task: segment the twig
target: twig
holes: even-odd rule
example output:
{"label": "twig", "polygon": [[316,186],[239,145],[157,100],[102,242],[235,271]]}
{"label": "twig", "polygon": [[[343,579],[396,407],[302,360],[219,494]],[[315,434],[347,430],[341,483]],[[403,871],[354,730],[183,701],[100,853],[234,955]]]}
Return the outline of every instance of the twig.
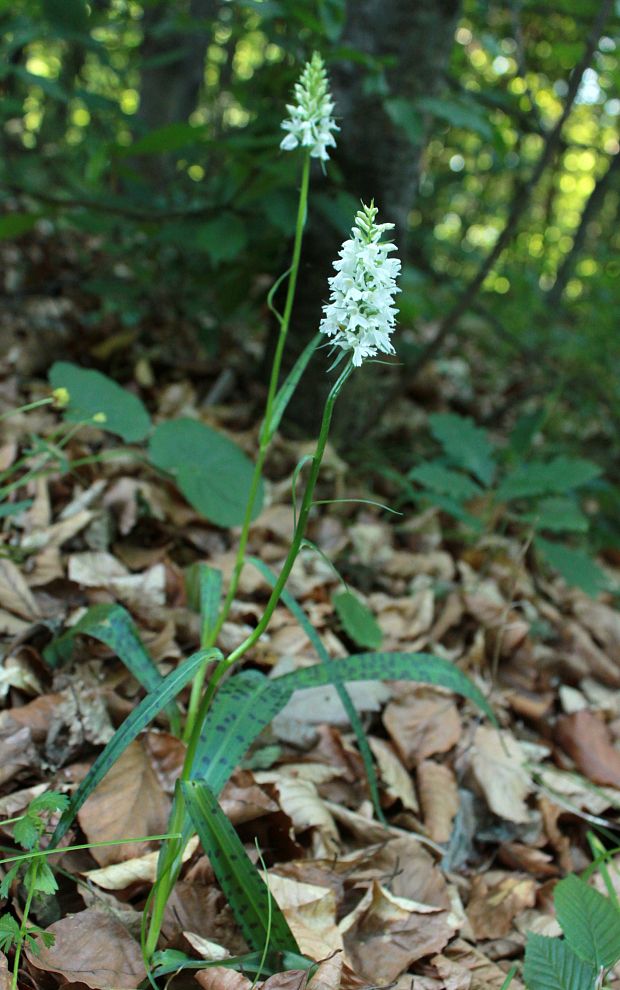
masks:
{"label": "twig", "polygon": [[529,202],[531,195],[556,151],[564,125],[571,111],[584,74],[590,63],[591,58],[612,5],[612,0],[603,0],[594,25],[590,33],[583,56],[570,77],[564,107],[557,122],[548,135],[542,152],[529,181],[517,192],[505,224],[489,254],[466,286],[461,296],[442,321],[434,337],[419,355],[411,370],[415,376],[437,354],[444,342],[455,329],[463,315],[467,312],[486,278],[514,236],[520,219]]}

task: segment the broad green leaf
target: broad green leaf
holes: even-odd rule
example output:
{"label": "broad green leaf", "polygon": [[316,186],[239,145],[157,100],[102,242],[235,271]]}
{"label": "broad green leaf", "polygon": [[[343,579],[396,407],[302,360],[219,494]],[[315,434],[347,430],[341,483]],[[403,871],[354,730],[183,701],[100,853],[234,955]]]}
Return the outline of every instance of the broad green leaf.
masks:
{"label": "broad green leaf", "polygon": [[213,263],[217,264],[237,258],[246,247],[248,238],[245,225],[237,215],[231,212],[222,212],[217,216],[201,224],[199,229],[192,238],[192,246],[207,253]]}
{"label": "broad green leaf", "polygon": [[600,475],[600,468],[595,464],[584,459],[560,456],[547,462],[535,461],[521,465],[505,478],[498,488],[497,497],[503,501],[520,498],[536,497],[548,494],[562,494],[582,486]]}
{"label": "broad green leaf", "polygon": [[10,213],[0,217],[0,240],[18,237],[32,229],[39,218],[39,215],[31,213]]}
{"label": "broad green leaf", "polygon": [[605,573],[592,558],[582,551],[551,542],[538,536],[535,540],[535,547],[549,565],[560,573],[567,584],[581,588],[588,595],[595,596],[610,586],[610,581]]}
{"label": "broad green leaf", "polygon": [[249,947],[257,951],[262,950],[267,944],[272,952],[287,951],[299,953],[299,948],[285,918],[277,904],[270,895],[266,884],[249,858],[232,824],[222,810],[215,795],[203,780],[181,781],[181,790],[189,815],[206,854]]}
{"label": "broad green leaf", "polygon": [[342,33],[344,27],[346,12],[346,4],[345,0],[318,0],[318,10],[321,22],[327,39],[331,42],[336,42]]}
{"label": "broad green leaf", "polygon": [[347,635],[359,646],[371,649],[379,649],[382,639],[382,632],[373,613],[356,595],[348,591],[342,591],[333,596],[333,603],[337,614]]}
{"label": "broad green leaf", "polygon": [[554,890],[554,902],[558,921],[571,948],[583,961],[590,964],[597,969],[612,967],[620,958],[620,912],[610,900],[582,879],[574,875],[569,875],[557,884]]}
{"label": "broad green leaf", "polygon": [[495,452],[486,432],[475,425],[472,419],[451,413],[440,413],[429,416],[429,421],[432,433],[442,445],[446,454],[452,462],[473,474],[483,485],[488,486],[492,483],[496,468],[495,461]]}
{"label": "broad green leaf", "polygon": [[596,977],[596,969],[579,959],[564,940],[529,933],[527,939],[523,975],[528,990],[594,990]]}
{"label": "broad green leaf", "polygon": [[42,9],[45,17],[56,29],[77,32],[85,31],[88,26],[88,7],[85,0],[42,0]]}
{"label": "broad green leaf", "polygon": [[401,97],[391,97],[384,100],[383,105],[386,112],[392,123],[401,128],[409,141],[416,147],[423,141],[425,132],[423,118],[411,101]]}
{"label": "broad green leaf", "polygon": [[531,524],[537,530],[547,530],[555,532],[571,532],[582,533],[587,532],[589,525],[588,519],[581,511],[578,505],[571,498],[558,496],[541,500],[532,512],[520,515],[521,519]]}
{"label": "broad green leaf", "polygon": [[63,413],[70,422],[89,421],[98,414],[105,415],[105,421],[96,424],[99,428],[119,435],[127,442],[136,442],[144,439],[151,427],[150,417],[140,399],[100,372],[81,368],[71,363],[58,361],[53,364],[48,377],[53,388],[65,387],[68,391],[70,396],[69,404]]}
{"label": "broad green leaf", "polygon": [[202,126],[193,126],[188,123],[176,122],[151,130],[128,146],[119,146],[115,149],[115,153],[120,156],[144,154],[157,154],[181,150],[185,148],[204,144],[205,140],[209,135],[209,128]]}
{"label": "broad green leaf", "polygon": [[219,650],[214,649],[209,651],[201,650],[191,656],[173,671],[161,682],[160,686],[145,697],[116,731],[113,737],[96,759],[86,776],[71,797],[69,806],[62,815],[51,840],[51,845],[57,844],[70,826],[78,811],[112,766],[130,744],[149,724],[157,714],[171,702],[193,677],[201,666],[209,659],[217,660],[223,656]]}
{"label": "broad green leaf", "polygon": [[489,141],[493,139],[493,129],[489,123],[487,112],[472,101],[463,98],[455,99],[448,99],[428,96],[417,99],[415,104],[418,109],[444,120],[452,126],[473,131]]}
{"label": "broad green leaf", "polygon": [[[243,522],[254,470],[252,463],[234,443],[222,434],[195,420],[185,418],[161,423],[156,429],[149,444],[149,458],[154,465],[172,475],[183,494],[194,508],[208,519],[221,526],[239,525]],[[254,506],[253,519],[262,509],[263,485],[261,480]]]}
{"label": "broad green leaf", "polygon": [[33,503],[33,499],[27,499],[16,502],[0,504],[0,519],[15,515],[27,510]]}
{"label": "broad green leaf", "polygon": [[[52,649],[62,654],[64,645],[71,642],[79,634],[92,636],[111,648],[139,683],[148,691],[156,690],[164,680],[141,640],[138,631],[132,618],[125,608],[117,604],[102,603],[89,608],[76,624],[70,628],[52,644]],[[180,714],[175,702],[166,708],[173,734],[180,735]],[[49,654],[45,654],[47,660]]]}
{"label": "broad green leaf", "polygon": [[299,356],[275,397],[269,424],[264,424],[261,430],[261,442],[266,443],[270,442],[278,428],[284,413],[302,375],[306,367],[322,339],[322,335],[318,332],[305,348]]}
{"label": "broad green leaf", "polygon": [[483,494],[481,487],[465,474],[449,469],[435,461],[417,466],[407,474],[407,478],[413,480],[437,493],[450,496],[458,502],[467,501]]}
{"label": "broad green leaf", "polygon": [[224,683],[217,693],[203,725],[191,773],[191,778],[205,781],[217,797],[234,769],[241,761],[248,748],[284,706],[292,695],[293,687],[286,684],[280,684],[278,679],[269,680],[258,671],[248,670],[236,674]]}
{"label": "broad green leaf", "polygon": [[[336,691],[353,730],[364,765],[375,812],[380,821],[384,819],[380,801],[378,784],[371,750],[359,716],[352,699],[341,678],[339,664],[331,658],[315,629],[302,608],[291,593],[284,589],[281,595],[281,599],[305,632],[323,664],[330,672],[330,680]],[[276,576],[260,558],[249,557],[248,562],[253,564],[273,588],[277,580]]]}

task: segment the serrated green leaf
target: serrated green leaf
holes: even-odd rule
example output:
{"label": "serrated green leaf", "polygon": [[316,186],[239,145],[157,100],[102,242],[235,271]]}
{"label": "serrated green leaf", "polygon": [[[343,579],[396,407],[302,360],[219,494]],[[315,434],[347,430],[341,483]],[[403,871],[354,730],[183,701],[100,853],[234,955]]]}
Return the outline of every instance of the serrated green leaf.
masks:
{"label": "serrated green leaf", "polygon": [[250,860],[234,828],[222,810],[214,794],[202,780],[181,781],[181,789],[189,815],[206,854],[249,947],[257,951],[268,945],[271,951],[289,951],[299,953],[299,948],[285,918],[277,904],[271,897],[267,886]]}
{"label": "serrated green leaf", "polygon": [[19,938],[20,927],[15,918],[8,914],[0,915],[0,950],[7,952],[18,942]]}
{"label": "serrated green leaf", "polygon": [[334,607],[346,633],[358,646],[376,650],[380,646],[383,636],[382,632],[372,611],[355,595],[348,591],[343,591],[334,595],[333,600]]}
{"label": "serrated green leaf", "polygon": [[554,532],[571,532],[582,533],[587,532],[589,525],[588,519],[581,511],[578,505],[571,498],[558,496],[541,500],[532,512],[520,515],[521,520],[531,524],[536,530],[548,530]]}
{"label": "serrated green leaf", "polygon": [[582,486],[600,475],[600,468],[592,462],[582,459],[561,456],[546,462],[536,461],[522,464],[503,480],[497,491],[497,498],[502,501],[508,501],[519,498],[539,497],[548,494],[562,494]]}
{"label": "serrated green leaf", "polygon": [[28,814],[39,814],[44,811],[62,811],[68,806],[69,798],[64,794],[51,790],[38,795],[33,799],[28,807]]}
{"label": "serrated green leaf", "polygon": [[27,813],[25,816],[15,823],[13,831],[14,839],[23,849],[28,850],[32,849],[40,835],[41,830],[37,819]]}
{"label": "serrated green leaf", "polygon": [[210,659],[217,660],[223,656],[219,650],[199,650],[164,678],[158,688],[145,697],[116,731],[114,736],[99,755],[91,768],[71,798],[69,806],[63,814],[52,837],[51,846],[56,845],[69,828],[77,812],[116,761],[129,745],[160,711],[172,701],[206,661]]}
{"label": "serrated green leaf", "polygon": [[[163,683],[163,678],[142,642],[134,621],[125,608],[117,604],[102,603],[90,607],[75,625],[69,628],[65,633],[46,648],[45,658],[52,660],[59,652],[62,656],[66,645],[72,642],[76,635],[88,635],[109,646],[139,683],[149,692],[156,690]],[[166,707],[172,733],[178,736],[180,732],[180,713],[175,702]]]}
{"label": "serrated green leaf", "polygon": [[469,471],[485,486],[490,485],[495,474],[495,453],[486,431],[476,426],[472,419],[451,413],[431,414],[429,421],[432,433],[442,445],[446,454],[453,463]]}
{"label": "serrated green leaf", "polygon": [[65,418],[70,422],[91,421],[95,415],[101,413],[105,414],[105,422],[97,423],[98,428],[119,435],[127,442],[136,442],[144,439],[151,427],[150,417],[139,398],[120,386],[107,376],[97,371],[84,369],[72,363],[59,361],[53,364],[49,374],[49,380],[53,389],[62,387],[68,390],[70,398],[69,404],[64,411]]}
{"label": "serrated green leaf", "polygon": [[611,967],[620,957],[620,913],[610,900],[583,880],[575,875],[570,875],[557,884],[554,890],[554,900],[557,917],[566,938],[572,949],[582,960],[598,969]]}
{"label": "serrated green leaf", "polygon": [[567,583],[580,588],[593,597],[610,586],[610,581],[605,573],[594,560],[582,551],[567,547],[557,543],[553,543],[541,537],[536,537],[535,546],[537,550],[551,567],[558,571]]}
{"label": "serrated green leaf", "polygon": [[450,496],[458,502],[467,501],[481,495],[483,491],[478,484],[466,475],[447,468],[441,464],[435,462],[431,462],[418,466],[409,472],[407,477],[437,493]]}
{"label": "serrated green leaf", "polygon": [[[244,518],[254,471],[253,465],[237,445],[218,432],[195,420],[179,419],[160,424],[155,431],[149,445],[149,458],[153,464],[173,476],[181,491],[193,507],[208,519],[220,526],[231,526],[241,524]],[[257,516],[262,508],[263,485],[261,480],[254,505],[253,518]]]}
{"label": "serrated green leaf", "polygon": [[0,897],[8,899],[11,885],[16,878],[21,865],[20,863],[15,863],[0,880]]}
{"label": "serrated green leaf", "polygon": [[596,969],[579,959],[564,940],[529,933],[527,939],[523,976],[528,990],[594,990],[596,977]]}
{"label": "serrated green leaf", "polygon": [[[58,885],[52,870],[47,863],[39,859],[36,863],[36,869],[32,869],[32,875],[31,883],[33,887],[37,892],[50,895],[54,893],[58,890]],[[26,876],[26,885],[28,885],[28,876],[29,870]]]}

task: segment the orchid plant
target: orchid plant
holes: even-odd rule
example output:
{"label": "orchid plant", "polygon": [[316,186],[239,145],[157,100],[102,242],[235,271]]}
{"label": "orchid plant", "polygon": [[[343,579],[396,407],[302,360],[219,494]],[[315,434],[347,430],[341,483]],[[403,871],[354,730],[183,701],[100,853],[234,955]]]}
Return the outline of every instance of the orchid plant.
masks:
{"label": "orchid plant", "polygon": [[[117,606],[100,606],[73,627],[115,646],[120,656],[131,642],[138,654],[135,664],[149,692],[115,733],[71,798],[50,843],[54,848],[69,828],[77,812],[118,757],[161,710],[169,714],[171,727],[180,724],[180,715],[174,699],[187,684],[192,683],[183,736],[186,746],[185,760],[177,786],[167,835],[159,855],[157,878],[144,914],[143,956],[157,976],[179,969],[179,960],[157,951],[166,905],[181,870],[188,841],[196,831],[239,922],[254,964],[266,945],[299,961],[299,950],[290,929],[217,802],[218,794],[249,746],[296,690],[323,684],[333,684],[350,719],[366,769],[377,816],[382,815],[370,747],[344,682],[376,678],[409,679],[440,683],[472,700],[492,717],[484,695],[450,662],[418,653],[358,653],[334,663],[304,613],[285,587],[304,540],[335,405],[347,380],[365,360],[394,353],[392,338],[396,323],[395,299],[400,265],[393,245],[383,237],[393,224],[377,222],[378,208],[363,203],[334,263],[335,274],[329,279],[329,295],[316,336],[309,342],[285,380],[281,382],[282,359],[293,309],[308,202],[311,160],[316,157],[324,168],[338,131],[324,63],[316,52],[306,65],[294,90],[295,102],[287,107],[281,150],[301,155],[301,178],[291,265],[270,291],[269,302],[279,325],[256,461],[229,587],[220,605],[221,573],[204,565],[201,575],[202,631],[200,649],[164,678],[151,668],[130,616]],[[302,459],[294,474],[297,482],[308,467],[305,485],[295,507],[295,523],[290,548],[277,575],[262,562],[246,555],[266,455],[294,389],[314,351],[322,344],[331,349],[337,374],[326,400],[314,455]],[[322,662],[270,680],[250,669],[228,676],[265,632],[280,600],[297,615]],[[251,561],[273,588],[260,620],[244,641],[225,657],[216,645],[238,590],[242,569]],[[275,308],[274,295],[286,279],[286,294],[282,313]],[[120,639],[115,641],[109,609],[114,609],[123,631]]]}

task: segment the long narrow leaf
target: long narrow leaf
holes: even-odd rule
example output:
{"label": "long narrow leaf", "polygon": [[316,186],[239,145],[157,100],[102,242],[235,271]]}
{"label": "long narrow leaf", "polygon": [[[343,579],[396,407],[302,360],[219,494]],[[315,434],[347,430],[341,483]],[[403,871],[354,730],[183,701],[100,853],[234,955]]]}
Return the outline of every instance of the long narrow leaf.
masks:
{"label": "long narrow leaf", "polygon": [[287,951],[299,953],[299,948],[285,918],[276,902],[272,899],[267,886],[248,856],[233,826],[222,810],[214,794],[203,781],[181,781],[181,789],[189,815],[222,889],[250,948],[259,951],[267,945],[271,951]]}
{"label": "long narrow leaf", "polygon": [[205,644],[217,621],[222,588],[222,572],[201,562],[199,569],[200,606],[201,626],[201,643]]}
{"label": "long narrow leaf", "polygon": [[[265,443],[270,441],[278,428],[284,413],[309,361],[317,348],[322,338],[321,334],[317,333],[300,354],[288,375],[276,395],[273,406],[269,424],[264,424],[261,434],[261,442]],[[268,433],[262,434],[268,427]]]}
{"label": "long narrow leaf", "polygon": [[[364,680],[400,680],[404,679],[439,685],[471,700],[495,723],[495,717],[485,697],[470,679],[451,662],[430,654],[393,652],[389,653],[376,652],[355,655],[336,661],[340,676],[344,682]],[[272,683],[284,685],[293,690],[324,685],[330,682],[330,671],[323,663],[300,669],[276,679]]]}
{"label": "long narrow leaf", "polygon": [[[102,603],[89,608],[77,623],[65,632],[55,643],[55,648],[62,653],[64,646],[80,634],[91,636],[111,648],[134,677],[147,691],[152,692],[160,686],[164,679],[142,642],[134,622],[125,608],[117,604]],[[177,705],[172,702],[167,708],[167,713],[173,734],[180,735],[180,714]]]}
{"label": "long narrow leaf", "polygon": [[202,650],[191,656],[165,678],[157,688],[143,699],[116,732],[114,736],[99,755],[90,770],[73,795],[66,811],[62,814],[51,841],[51,845],[56,845],[68,829],[78,811],[112,766],[129,745],[153,719],[179,692],[188,683],[205,660],[222,658],[219,650],[213,649],[208,651]]}
{"label": "long narrow leaf", "polygon": [[[360,719],[352,699],[343,682],[338,662],[334,662],[327,651],[315,629],[302,608],[290,592],[284,589],[280,597],[305,632],[321,660],[330,673],[330,681],[337,693],[353,730],[364,765],[372,800],[379,821],[385,820],[381,809],[377,779],[371,750]],[[260,558],[251,557],[247,560],[254,565],[273,588],[277,580],[276,576]]]}

